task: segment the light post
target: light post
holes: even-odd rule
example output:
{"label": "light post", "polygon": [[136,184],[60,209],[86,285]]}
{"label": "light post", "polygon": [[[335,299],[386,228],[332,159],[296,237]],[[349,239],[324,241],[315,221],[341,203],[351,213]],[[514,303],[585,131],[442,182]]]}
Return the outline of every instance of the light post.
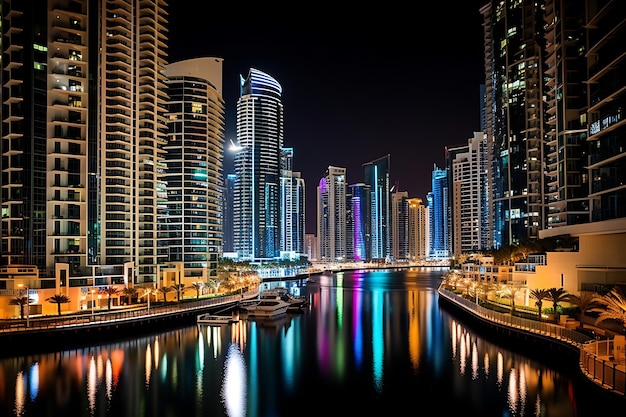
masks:
{"label": "light post", "polygon": [[27,286],[22,285],[24,284],[18,284],[19,289],[20,288],[24,287],[26,291],[26,328],[29,328],[29,312],[30,306],[29,287]]}
{"label": "light post", "polygon": [[94,297],[95,289],[92,288],[91,291],[91,311],[92,319],[93,321],[94,313]]}

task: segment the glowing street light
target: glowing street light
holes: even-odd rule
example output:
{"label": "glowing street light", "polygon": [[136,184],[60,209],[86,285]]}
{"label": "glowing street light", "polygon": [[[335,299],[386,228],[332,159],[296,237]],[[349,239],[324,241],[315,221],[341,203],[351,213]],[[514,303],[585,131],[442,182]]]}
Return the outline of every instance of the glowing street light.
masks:
{"label": "glowing street light", "polygon": [[20,283],[18,286],[20,288],[24,287],[26,291],[26,297],[27,301],[26,308],[26,326],[28,329],[29,325],[29,319],[30,301],[29,290],[28,286],[24,286],[24,285]]}

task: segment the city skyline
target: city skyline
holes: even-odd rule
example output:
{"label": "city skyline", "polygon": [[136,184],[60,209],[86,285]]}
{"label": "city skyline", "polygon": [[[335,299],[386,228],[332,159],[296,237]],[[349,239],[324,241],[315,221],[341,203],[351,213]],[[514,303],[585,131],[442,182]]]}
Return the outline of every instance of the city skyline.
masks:
{"label": "city skyline", "polygon": [[[169,62],[204,56],[224,58],[223,90],[226,106],[226,141],[236,140],[235,111],[240,75],[245,76],[251,67],[269,73],[282,85],[285,110],[285,146],[294,148],[294,171],[301,171],[307,187],[307,233],[314,233],[316,187],[329,165],[346,167],[348,184],[364,181],[363,163],[391,154],[391,180],[398,191],[408,191],[410,197],[425,199],[429,189],[433,165],[443,166],[446,146],[466,143],[480,127],[480,84],[484,82],[482,26],[479,10],[484,1],[464,2],[453,11],[436,4],[422,5],[420,15],[440,17],[441,23],[434,30],[420,22],[420,17],[397,12],[362,11],[346,20],[335,14],[333,20],[320,14],[317,23],[281,21],[270,17],[242,23],[240,13],[224,13],[208,23],[198,14],[189,13],[193,8],[187,1],[170,4]],[[232,155],[225,154],[225,174],[232,172]],[[318,11],[312,11],[312,17],[318,17]]]}

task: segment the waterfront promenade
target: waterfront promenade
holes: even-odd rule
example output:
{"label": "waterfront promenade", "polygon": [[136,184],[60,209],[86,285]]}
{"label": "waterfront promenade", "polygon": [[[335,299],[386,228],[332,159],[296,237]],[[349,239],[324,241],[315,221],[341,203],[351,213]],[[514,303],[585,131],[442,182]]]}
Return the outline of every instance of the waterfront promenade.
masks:
{"label": "waterfront promenade", "polygon": [[580,370],[590,381],[609,392],[626,400],[626,365],[623,361],[617,362],[614,357],[614,339],[596,339],[575,330],[557,324],[537,321],[516,317],[506,313],[501,313],[485,308],[446,289],[439,288],[438,292],[441,300],[452,306],[480,325],[487,328],[490,334],[503,336],[510,341],[519,341],[528,346],[536,346],[549,349],[556,349],[558,353],[578,355]]}

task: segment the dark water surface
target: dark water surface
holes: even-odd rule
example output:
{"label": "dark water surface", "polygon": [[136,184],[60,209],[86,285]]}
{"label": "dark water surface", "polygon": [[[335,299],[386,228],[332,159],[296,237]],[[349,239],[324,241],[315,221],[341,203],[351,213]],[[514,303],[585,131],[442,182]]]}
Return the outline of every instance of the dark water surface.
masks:
{"label": "dark water surface", "polygon": [[314,277],[315,282],[289,281],[270,285],[284,285],[308,298],[311,304],[303,314],[289,315],[269,322],[243,319],[237,323],[220,327],[192,326],[139,338],[57,353],[0,359],[0,416],[109,416],[122,417],[155,416],[357,416],[361,415],[466,416],[597,416],[606,411],[586,382],[581,383],[576,370],[560,370],[490,342],[466,326],[438,303],[437,289],[443,269],[416,269],[405,271],[359,271]]}

